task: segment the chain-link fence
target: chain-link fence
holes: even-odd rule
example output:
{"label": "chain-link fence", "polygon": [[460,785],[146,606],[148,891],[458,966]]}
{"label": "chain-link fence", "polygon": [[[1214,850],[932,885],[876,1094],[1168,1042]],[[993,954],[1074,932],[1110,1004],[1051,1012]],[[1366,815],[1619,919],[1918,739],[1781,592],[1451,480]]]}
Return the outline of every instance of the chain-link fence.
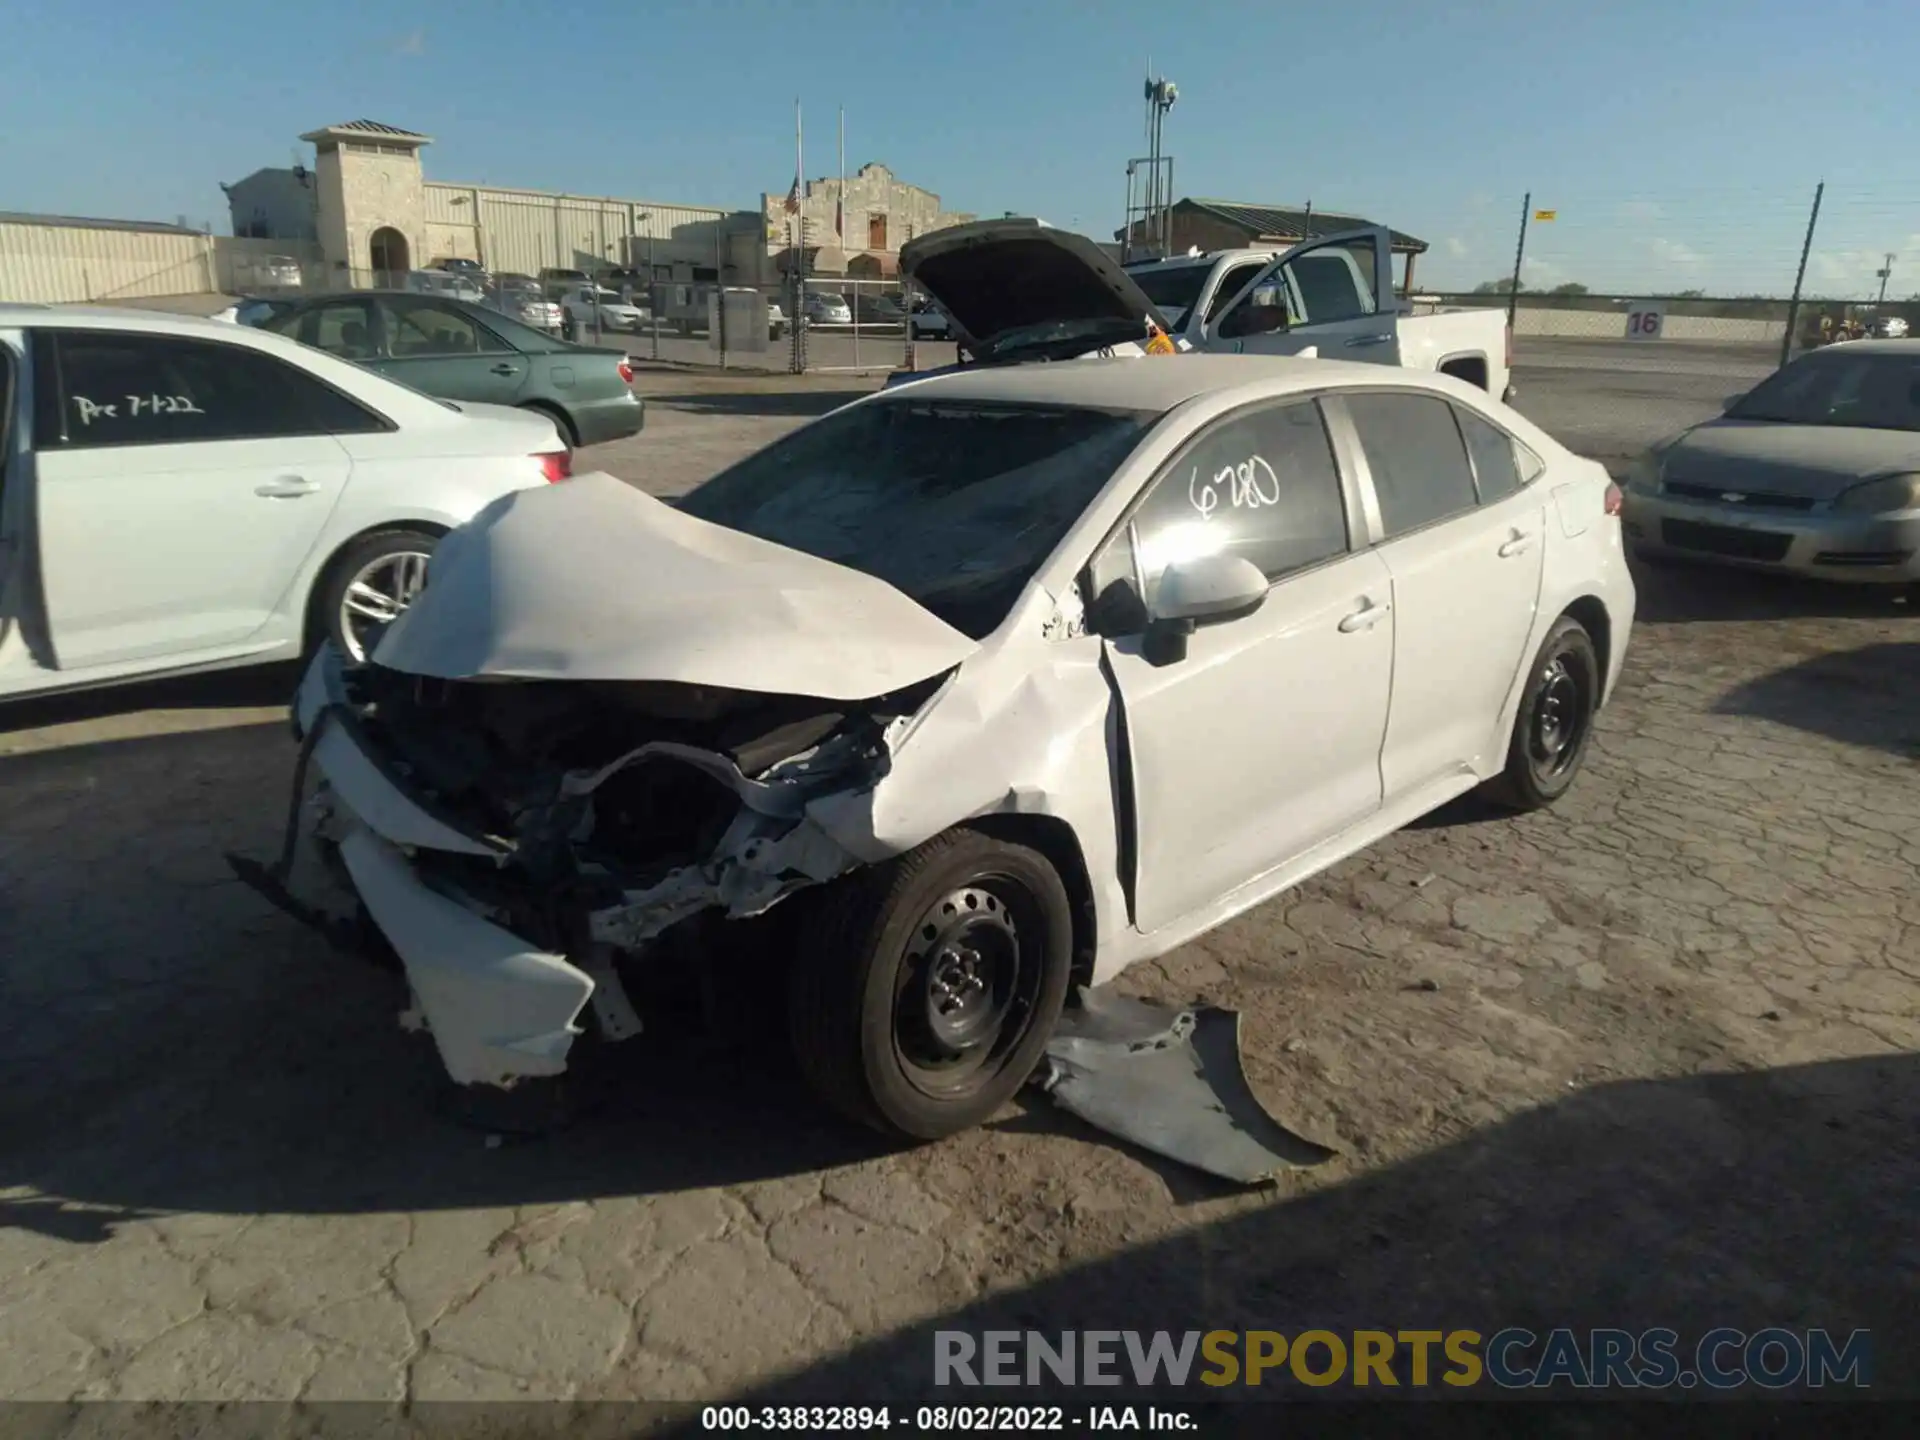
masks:
{"label": "chain-link fence", "polygon": [[1705,185],[1674,194],[1536,191],[1496,203],[1485,197],[1467,204],[1421,259],[1412,316],[1465,307],[1499,309],[1510,319],[1518,406],[1575,449],[1614,463],[1691,424],[1707,420],[1786,361],[1820,346],[1877,335],[1905,336],[1920,322],[1920,202],[1893,192],[1809,185],[1799,194]]}

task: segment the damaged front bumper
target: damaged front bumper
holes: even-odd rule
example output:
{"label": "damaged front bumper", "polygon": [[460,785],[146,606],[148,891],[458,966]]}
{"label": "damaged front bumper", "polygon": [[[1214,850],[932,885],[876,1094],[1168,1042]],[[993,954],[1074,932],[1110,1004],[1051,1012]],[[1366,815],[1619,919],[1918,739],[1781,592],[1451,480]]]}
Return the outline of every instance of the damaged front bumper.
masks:
{"label": "damaged front bumper", "polygon": [[[726,755],[665,741],[641,745],[603,766],[558,777],[553,811],[567,815],[575,835],[591,828],[593,794],[613,775],[640,764],[690,765],[735,792],[739,808],[710,854],[623,889],[617,877],[599,876],[603,904],[579,910],[570,945],[541,944],[518,931],[498,893],[540,888],[522,869],[526,836],[482,834],[417,793],[401,767],[371,742],[340,655],[329,646],[316,657],[303,679],[294,708],[294,726],[303,748],[285,848],[271,869],[235,858],[235,872],[283,909],[351,944],[355,913],[371,921],[403,965],[414,1001],[409,1017],[430,1031],[449,1077],[458,1083],[502,1086],[561,1073],[589,1006],[603,1039],[622,1040],[641,1028],[612,960],[616,952],[636,952],[676,923],[711,908],[737,918],[760,914],[793,890],[834,878],[857,862],[805,813],[812,798],[837,791],[832,779],[859,768],[838,766],[833,739],[750,778]],[[462,885],[463,872],[494,883]]]}

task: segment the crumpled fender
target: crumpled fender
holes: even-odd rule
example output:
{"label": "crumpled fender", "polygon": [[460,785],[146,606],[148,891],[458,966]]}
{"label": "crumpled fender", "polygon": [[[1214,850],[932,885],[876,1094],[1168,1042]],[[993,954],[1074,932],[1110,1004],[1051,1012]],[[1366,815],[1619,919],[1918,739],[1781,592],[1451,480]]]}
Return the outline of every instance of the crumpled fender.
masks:
{"label": "crumpled fender", "polygon": [[1042,815],[1065,821],[1077,839],[1092,885],[1100,934],[1109,934],[1129,923],[1119,864],[1120,821],[1113,781],[1120,719],[1097,637],[1080,635],[981,652],[963,666],[914,716],[900,722],[888,738],[893,760],[889,771],[870,791],[827,794],[809,803],[806,817],[854,857],[870,865],[905,853],[955,825],[990,815]]}

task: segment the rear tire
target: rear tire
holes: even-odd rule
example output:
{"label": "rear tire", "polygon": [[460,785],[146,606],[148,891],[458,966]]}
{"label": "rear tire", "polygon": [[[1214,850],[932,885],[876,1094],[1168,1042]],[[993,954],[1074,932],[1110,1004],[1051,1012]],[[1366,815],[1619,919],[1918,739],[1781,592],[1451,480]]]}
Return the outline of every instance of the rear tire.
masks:
{"label": "rear tire", "polygon": [[371,632],[374,626],[397,617],[424,583],[426,562],[440,539],[435,533],[413,529],[397,529],[364,536],[348,545],[332,562],[317,593],[310,633],[315,640],[328,640],[351,661],[363,661],[378,641]]}
{"label": "rear tire", "polygon": [[1069,985],[1072,954],[1071,903],[1060,877],[1044,856],[1029,848],[958,828],[882,866],[854,874],[813,898],[821,909],[805,927],[789,976],[789,1034],[796,1060],[809,1085],[835,1110],[896,1140],[927,1141],[964,1131],[990,1118],[1031,1076],[1059,1017]]}
{"label": "rear tire", "polygon": [[1578,621],[1564,615],[1553,625],[1529,667],[1514,723],[1505,771],[1487,787],[1492,798],[1525,813],[1554,804],[1570,787],[1581,769],[1590,741],[1600,693],[1600,665],[1591,637]]}

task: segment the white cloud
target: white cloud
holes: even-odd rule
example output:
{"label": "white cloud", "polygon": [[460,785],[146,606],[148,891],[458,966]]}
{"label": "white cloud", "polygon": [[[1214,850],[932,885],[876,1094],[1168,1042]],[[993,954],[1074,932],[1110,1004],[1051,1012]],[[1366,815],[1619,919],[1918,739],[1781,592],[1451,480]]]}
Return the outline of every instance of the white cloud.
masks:
{"label": "white cloud", "polygon": [[1660,206],[1653,202],[1641,200],[1624,202],[1618,208],[1619,219],[1630,221],[1650,222],[1662,218],[1663,212]]}
{"label": "white cloud", "polygon": [[424,27],[420,27],[399,38],[390,46],[390,54],[397,56],[417,56],[424,55],[426,51],[426,33]]}
{"label": "white cloud", "polygon": [[1448,254],[1455,259],[1463,259],[1471,253],[1470,247],[1459,237],[1450,236],[1446,238],[1445,243]]}
{"label": "white cloud", "polygon": [[1692,268],[1702,263],[1704,258],[1700,253],[1683,243],[1662,237],[1652,237],[1645,243],[1655,260],[1661,263],[1683,268]]}

